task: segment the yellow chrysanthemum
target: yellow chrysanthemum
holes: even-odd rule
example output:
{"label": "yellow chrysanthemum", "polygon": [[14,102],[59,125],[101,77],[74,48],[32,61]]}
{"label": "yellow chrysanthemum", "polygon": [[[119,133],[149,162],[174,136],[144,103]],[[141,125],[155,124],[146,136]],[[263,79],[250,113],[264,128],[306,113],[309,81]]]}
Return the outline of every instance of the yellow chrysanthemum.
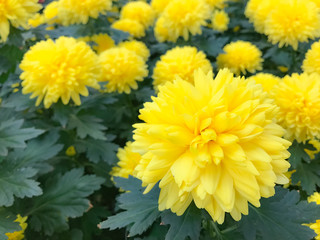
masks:
{"label": "yellow chrysanthemum", "polygon": [[28,20],[28,25],[32,26],[31,27],[35,28],[45,23],[46,21],[45,17],[41,14],[38,13],[34,15],[34,17]]}
{"label": "yellow chrysanthemum", "polygon": [[46,7],[43,12],[43,15],[45,19],[48,24],[53,24],[57,23],[60,24],[61,22],[58,17],[58,12],[59,2],[57,1],[51,1]]}
{"label": "yellow chrysanthemum", "polygon": [[212,28],[215,30],[222,32],[227,30],[228,29],[229,19],[228,14],[222,10],[221,11],[217,10],[216,10],[213,15],[211,22],[212,22]]}
{"label": "yellow chrysanthemum", "polygon": [[146,45],[142,42],[141,41],[131,40],[133,41],[128,41],[122,42],[118,44],[119,47],[123,47],[129,50],[133,51],[138,55],[142,57],[145,61],[147,61],[150,55],[150,52]]}
{"label": "yellow chrysanthemum", "polygon": [[100,53],[115,46],[115,42],[114,41],[108,34],[104,34],[100,33],[101,34],[94,35],[91,37],[91,41],[95,42],[97,44],[93,46],[93,49],[98,53]]}
{"label": "yellow chrysanthemum", "polygon": [[312,44],[310,49],[307,52],[304,59],[302,67],[303,71],[310,74],[312,73],[316,73],[320,74],[320,41],[319,41]]}
{"label": "yellow chrysanthemum", "polygon": [[204,0],[172,0],[166,7],[162,15],[162,28],[168,29],[168,41],[176,42],[176,41],[181,35],[185,40],[189,40],[189,32],[191,35],[202,34],[201,27],[207,25],[206,21],[210,16],[210,9]]}
{"label": "yellow chrysanthemum", "polygon": [[208,5],[213,9],[214,8],[222,9],[226,6],[225,2],[227,1],[225,0],[205,0]]}
{"label": "yellow chrysanthemum", "polygon": [[63,25],[80,24],[86,24],[90,18],[98,18],[99,14],[105,14],[107,10],[110,10],[112,6],[112,0],[81,0],[83,1],[75,0],[58,0],[58,17],[61,21]]}
{"label": "yellow chrysanthemum", "polygon": [[0,43],[6,41],[10,31],[10,23],[16,28],[20,26],[25,27],[23,28],[28,28],[28,20],[34,17],[34,16],[42,7],[38,2],[38,0],[1,0],[0,5]]}
{"label": "yellow chrysanthemum", "polygon": [[130,174],[131,175],[134,176],[134,170],[140,161],[141,157],[141,155],[135,152],[133,152],[132,147],[132,142],[127,142],[125,147],[123,148],[119,148],[118,151],[117,156],[119,160],[117,164],[118,166],[113,167],[111,173],[110,173],[113,177],[117,177],[128,178]]}
{"label": "yellow chrysanthemum", "polygon": [[151,2],[151,6],[158,15],[162,13],[168,4],[169,4],[170,0],[152,0]]}
{"label": "yellow chrysanthemum", "polygon": [[18,216],[17,214],[17,220],[16,218],[15,222],[18,222],[20,226],[22,229],[22,230],[11,233],[6,233],[6,235],[8,238],[8,240],[20,240],[24,239],[24,233],[26,229],[28,224],[26,223],[27,217],[21,217],[20,213]]}
{"label": "yellow chrysanthemum", "polygon": [[[308,224],[309,227],[314,230],[317,235],[315,238],[316,240],[320,240],[320,218],[318,221],[317,219],[315,223]],[[320,193],[316,192],[314,194],[309,197],[308,198],[308,202],[314,202],[319,205],[320,203]]]}
{"label": "yellow chrysanthemum", "polygon": [[162,16],[158,18],[155,24],[154,31],[155,36],[157,40],[157,41],[162,42],[167,41],[165,40],[169,39],[169,31],[165,26],[166,19]]}
{"label": "yellow chrysanthemum", "polygon": [[287,130],[286,137],[290,140],[296,139],[299,142],[304,142],[316,138],[320,139],[320,86],[319,75],[315,73],[310,75],[305,73],[301,74],[292,74],[292,76],[285,76],[281,82],[273,88],[272,93],[276,103],[280,108],[279,114],[277,117],[279,123]]}
{"label": "yellow chrysanthemum", "polygon": [[52,103],[56,103],[60,97],[64,104],[67,104],[71,97],[75,104],[80,105],[81,103],[79,94],[84,96],[88,96],[88,92],[87,87],[99,89],[98,81],[101,77],[101,72],[97,56],[86,43],[67,37],[61,37],[54,42],[50,39],[46,41],[39,42],[30,49],[24,56],[20,66],[23,72],[20,76],[23,88],[22,92],[25,94],[32,93],[31,98],[38,97],[36,103],[37,107],[43,99],[45,108],[49,108]]}
{"label": "yellow chrysanthemum", "polygon": [[313,39],[320,36],[320,9],[312,2],[308,0],[280,0],[276,5],[269,15],[265,23],[265,34],[268,35],[268,39],[274,44],[279,43],[279,47],[291,45],[296,51],[299,42],[306,42],[310,39]]}
{"label": "yellow chrysanthemum", "polygon": [[210,62],[202,51],[198,51],[195,47],[186,46],[184,47],[177,47],[168,51],[163,55],[161,57],[159,61],[157,62],[153,71],[153,77],[154,81],[153,84],[156,89],[161,85],[167,82],[173,82],[177,76],[193,84],[194,72],[195,70],[200,68],[204,73],[209,73],[207,72],[212,71],[212,67]]}
{"label": "yellow chrysanthemum", "polygon": [[99,58],[102,68],[102,81],[109,81],[105,86],[107,92],[113,92],[117,91],[120,93],[124,92],[128,94],[131,92],[131,88],[136,90],[138,86],[137,81],[142,81],[148,74],[147,66],[143,58],[139,56],[134,52],[122,47],[118,47],[107,50],[100,54]]}
{"label": "yellow chrysanthemum", "polygon": [[138,22],[144,26],[146,28],[152,25],[154,21],[155,17],[155,13],[151,6],[148,4],[144,2],[140,1],[136,1],[134,2],[130,2],[125,5],[122,9],[120,14],[120,18],[123,19],[129,19],[134,20]]}
{"label": "yellow chrysanthemum", "polygon": [[76,155],[76,150],[74,146],[72,146],[74,145],[70,146],[66,149],[65,153],[66,155],[71,157]]}
{"label": "yellow chrysanthemum", "polygon": [[276,84],[278,84],[281,79],[278,77],[272,74],[266,73],[259,73],[255,75],[248,78],[254,80],[256,83],[261,84],[264,90],[264,91],[269,92],[273,89]]}
{"label": "yellow chrysanthemum", "polygon": [[307,154],[309,155],[310,159],[315,159],[315,155],[319,153],[320,151],[320,141],[315,139],[311,140],[307,143],[314,145],[312,146],[316,149],[314,150],[304,149]]}
{"label": "yellow chrysanthemum", "polygon": [[263,61],[261,52],[256,46],[249,42],[241,41],[237,41],[226,45],[222,50],[226,53],[219,54],[217,58],[217,62],[219,69],[225,68],[229,68],[231,71],[237,75],[244,74],[247,72],[254,73],[258,70],[262,70],[262,63]]}
{"label": "yellow chrysanthemum", "polygon": [[248,201],[256,207],[260,207],[260,198],[273,196],[275,183],[284,184],[289,181],[284,175],[290,165],[286,160],[290,155],[287,149],[291,143],[281,137],[285,133],[284,129],[272,121],[276,112],[277,107],[264,91],[261,86],[243,78],[234,78],[232,73],[225,69],[220,71],[214,81],[211,73],[205,74],[200,70],[194,73],[194,85],[181,79],[170,82],[160,87],[158,96],[152,98],[152,102],[146,103],[140,113],[139,117],[144,123],[135,124],[133,150],[141,155],[141,159],[135,170],[137,176],[149,190],[159,181],[160,192],[159,201],[159,210],[170,209],[178,215],[182,215],[193,199],[198,208],[205,208],[216,222],[223,223],[225,212],[230,212],[232,217],[236,220],[241,220],[241,214],[248,214]]}
{"label": "yellow chrysanthemum", "polygon": [[121,19],[119,20],[114,22],[111,27],[119,30],[127,32],[134,37],[139,38],[144,37],[145,35],[145,30],[144,26],[137,21],[128,19]]}

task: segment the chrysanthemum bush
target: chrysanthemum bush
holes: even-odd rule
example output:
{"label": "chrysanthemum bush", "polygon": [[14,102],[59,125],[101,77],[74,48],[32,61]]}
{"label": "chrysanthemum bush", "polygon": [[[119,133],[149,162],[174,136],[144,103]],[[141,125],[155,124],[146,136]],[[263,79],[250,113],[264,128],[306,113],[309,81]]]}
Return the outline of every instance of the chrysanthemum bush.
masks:
{"label": "chrysanthemum bush", "polygon": [[231,239],[294,240],[320,239],[320,59],[320,3],[315,0],[232,0],[153,0],[149,1],[73,0],[0,0],[0,239],[20,240],[24,239],[95,240],[133,239],[186,240]]}

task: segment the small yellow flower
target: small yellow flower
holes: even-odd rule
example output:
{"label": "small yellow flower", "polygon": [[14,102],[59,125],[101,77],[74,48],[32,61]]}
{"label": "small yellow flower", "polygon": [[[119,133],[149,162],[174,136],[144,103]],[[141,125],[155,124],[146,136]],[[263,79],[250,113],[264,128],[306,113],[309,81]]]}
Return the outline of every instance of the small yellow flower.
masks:
{"label": "small yellow flower", "polygon": [[301,75],[295,73],[290,76],[285,76],[274,88],[271,92],[276,104],[278,105],[280,109],[277,118],[278,122],[287,130],[285,137],[290,140],[296,139],[299,142],[305,142],[316,138],[320,139],[320,86],[319,75],[315,73],[310,75],[306,73],[300,74]]}
{"label": "small yellow flower", "polygon": [[136,38],[140,38],[145,36],[145,29],[143,25],[137,21],[128,19],[121,19],[119,20],[114,22],[111,27],[122,31],[127,32],[131,35]]}
{"label": "small yellow flower", "polygon": [[319,41],[312,44],[310,49],[307,52],[304,59],[302,67],[303,71],[310,74],[315,72],[316,73],[320,74],[320,41]]}
{"label": "small yellow flower", "polygon": [[38,14],[34,15],[34,17],[28,20],[28,25],[30,25],[30,26],[35,28],[41,25],[42,23],[43,25],[46,21],[45,17],[41,14],[37,13]]}
{"label": "small yellow flower", "polygon": [[76,150],[74,146],[72,146],[74,145],[70,146],[66,149],[65,153],[66,155],[71,157],[76,155]]}
{"label": "small yellow flower", "polygon": [[259,73],[255,75],[248,78],[253,80],[257,83],[262,85],[263,89],[267,92],[269,92],[273,89],[276,84],[278,84],[281,79],[278,77],[274,75],[267,73]]}
{"label": "small yellow flower", "polygon": [[150,5],[144,2],[140,1],[136,1],[134,2],[130,2],[125,5],[122,9],[120,14],[120,18],[123,19],[127,19],[134,20],[138,22],[143,25],[146,29],[147,28],[153,24],[155,17],[155,13],[154,11]]}
{"label": "small yellow flower", "polygon": [[280,66],[276,67],[282,72],[284,73],[288,72],[289,68],[288,70],[288,67],[284,66]]}
{"label": "small yellow flower", "polygon": [[99,89],[100,87],[98,83],[101,77],[101,68],[99,64],[97,56],[86,43],[67,37],[60,37],[55,42],[50,39],[42,41],[31,47],[29,51],[24,56],[20,66],[22,73],[19,78],[22,80],[23,93],[26,94],[32,93],[30,98],[37,98],[36,105],[38,106],[43,99],[45,108],[49,108],[52,103],[56,103],[60,97],[64,104],[68,104],[70,97],[77,106],[81,104],[79,95],[88,96],[89,93],[87,87]]}
{"label": "small yellow flower", "polygon": [[133,41],[128,41],[122,42],[118,44],[119,47],[123,47],[134,52],[138,55],[142,57],[145,61],[147,61],[150,55],[150,52],[146,45],[142,42],[141,41],[131,40]]}
{"label": "small yellow flower", "polygon": [[247,72],[254,73],[258,70],[262,70],[262,64],[263,60],[261,51],[254,45],[252,43],[239,40],[226,45],[223,49],[224,53],[218,55],[217,60],[217,64],[219,69],[228,68],[237,75],[244,74]]}
{"label": "small yellow flower", "polygon": [[97,44],[93,46],[93,48],[98,54],[101,53],[106,50],[111,48],[115,46],[115,42],[114,41],[108,34],[104,34],[100,33],[101,34],[94,35],[89,39]]}
{"label": "small yellow flower", "polygon": [[105,85],[107,92],[114,92],[116,91],[120,93],[124,92],[128,94],[131,92],[131,88],[136,90],[138,87],[137,81],[142,81],[148,74],[147,66],[143,58],[138,55],[134,52],[122,47],[115,47],[117,48],[112,48],[101,53],[99,57],[102,68],[102,81],[107,81],[107,84]]}
{"label": "small yellow flower", "polygon": [[153,84],[156,90],[162,85],[168,82],[173,82],[177,76],[193,84],[194,75],[194,71],[200,68],[204,73],[209,73],[207,72],[212,71],[212,67],[210,62],[202,51],[198,51],[195,47],[186,46],[184,47],[177,47],[168,51],[163,55],[161,57],[159,61],[157,62],[153,71],[153,77],[154,81]]}
{"label": "small yellow flower", "polygon": [[11,233],[6,233],[6,235],[8,238],[8,240],[20,240],[24,239],[24,233],[26,229],[28,224],[26,223],[27,217],[21,217],[21,216],[19,213],[16,220],[15,221],[16,223],[17,221],[22,229],[22,230]]}
{"label": "small yellow flower", "polygon": [[128,178],[129,176],[130,175],[135,176],[134,174],[134,170],[135,168],[138,164],[141,158],[141,156],[139,153],[133,152],[132,147],[132,142],[127,142],[125,147],[123,148],[119,148],[118,151],[117,156],[119,160],[117,164],[118,166],[113,167],[111,173],[112,177],[117,177]]}
{"label": "small yellow flower", "polygon": [[221,11],[217,10],[214,12],[211,22],[212,20],[212,28],[215,30],[222,32],[227,30],[228,29],[229,19],[228,14],[222,10]]}

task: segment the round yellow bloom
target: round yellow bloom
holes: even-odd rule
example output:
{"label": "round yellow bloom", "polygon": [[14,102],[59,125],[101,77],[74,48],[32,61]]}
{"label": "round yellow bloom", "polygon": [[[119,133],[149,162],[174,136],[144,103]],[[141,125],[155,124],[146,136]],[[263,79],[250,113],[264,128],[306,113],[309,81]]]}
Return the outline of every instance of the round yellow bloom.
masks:
{"label": "round yellow bloom", "polygon": [[268,35],[268,39],[274,44],[279,43],[279,47],[291,45],[296,51],[299,42],[306,42],[310,39],[316,38],[320,36],[320,9],[312,2],[308,0],[280,0],[270,14],[267,19],[265,23],[265,34]]}
{"label": "round yellow bloom", "polygon": [[28,20],[28,25],[32,26],[31,27],[35,28],[45,23],[46,21],[45,17],[41,14],[38,13],[34,15],[34,17]]}
{"label": "round yellow bloom", "polygon": [[104,34],[100,33],[101,34],[94,35],[91,37],[91,41],[95,42],[98,45],[94,45],[93,48],[97,53],[100,53],[115,46],[115,42],[114,41],[108,34]]}
{"label": "round yellow bloom", "polygon": [[169,39],[169,30],[165,27],[164,23],[166,22],[166,19],[162,16],[158,18],[155,24],[154,31],[155,36],[157,40],[157,41],[162,42],[167,41],[165,40]]}
{"label": "round yellow bloom", "polygon": [[134,170],[140,161],[141,157],[141,155],[135,152],[133,152],[132,147],[132,142],[127,142],[125,147],[123,148],[119,148],[118,151],[117,156],[119,160],[119,161],[117,165],[119,165],[112,168],[111,174],[113,177],[117,177],[128,178],[130,174],[131,175],[134,176]]}
{"label": "round yellow bloom", "polygon": [[252,43],[239,40],[226,45],[222,50],[226,53],[219,54],[217,58],[217,62],[219,69],[225,68],[229,68],[231,71],[237,75],[244,74],[247,72],[254,73],[258,70],[262,70],[262,64],[263,60],[261,51],[254,45]]}
{"label": "round yellow bloom", "polygon": [[58,0],[58,17],[61,21],[63,25],[80,24],[86,24],[90,18],[98,18],[99,14],[105,14],[107,10],[110,10],[112,6],[112,0],[81,0],[83,1],[75,0]]}
{"label": "round yellow bloom", "polygon": [[202,34],[201,27],[207,25],[206,21],[210,16],[210,9],[204,0],[172,0],[166,7],[162,15],[162,27],[168,29],[168,41],[176,42],[176,41],[181,35],[185,40],[189,40],[189,32],[191,35]]}
{"label": "round yellow bloom", "polygon": [[320,205],[320,193],[319,192],[315,192],[314,194],[308,197],[308,202],[311,203],[309,202],[314,202],[319,205]]}
{"label": "round yellow bloom", "polygon": [[0,43],[6,41],[10,31],[10,23],[16,28],[20,26],[25,27],[23,28],[28,28],[28,20],[34,17],[34,16],[42,7],[38,2],[38,0],[1,0],[0,3]]}
{"label": "round yellow bloom", "polygon": [[20,66],[23,72],[20,76],[23,88],[22,92],[25,94],[32,93],[31,98],[38,97],[36,103],[37,107],[43,99],[45,108],[49,108],[52,103],[56,103],[60,97],[64,104],[68,104],[71,97],[75,104],[80,105],[81,103],[79,94],[84,96],[88,96],[87,86],[98,89],[100,87],[98,82],[101,77],[101,72],[97,55],[92,51],[90,47],[83,42],[67,37],[61,37],[54,42],[50,39],[39,42],[30,49],[24,56]]}
{"label": "round yellow bloom", "polygon": [[144,2],[140,1],[136,1],[134,2],[130,2],[125,5],[122,9],[120,14],[120,18],[123,19],[127,19],[134,20],[145,26],[144,27],[146,28],[152,25],[154,21],[155,17],[155,13],[151,6],[148,4]]}
{"label": "round yellow bloom", "polygon": [[119,30],[127,32],[134,37],[139,38],[144,37],[145,35],[145,29],[143,25],[137,21],[128,19],[121,19],[119,20],[114,22],[111,27]]}
{"label": "round yellow bloom", "polygon": [[296,139],[299,142],[304,142],[316,138],[320,139],[320,86],[319,75],[315,73],[310,75],[305,73],[301,74],[292,74],[292,76],[285,76],[281,82],[277,85],[275,87],[272,92],[273,97],[276,103],[281,108],[277,117],[279,124],[283,126],[287,131],[285,137],[290,140]]}
{"label": "round yellow bloom", "polygon": [[151,6],[158,15],[162,13],[168,4],[169,4],[170,0],[152,0],[151,2]]}
{"label": "round yellow bloom", "polygon": [[142,42],[141,41],[131,40],[133,41],[128,41],[122,42],[118,44],[119,47],[123,47],[129,50],[133,51],[138,55],[142,57],[145,61],[147,61],[150,55],[150,52],[146,45]]}
{"label": "round yellow bloom", "polygon": [[264,91],[269,92],[273,89],[276,84],[278,84],[281,79],[278,77],[272,74],[266,73],[259,73],[255,75],[248,78],[254,80],[256,83],[261,84],[264,90]]}
{"label": "round yellow bloom", "polygon": [[113,92],[117,91],[120,93],[124,92],[128,94],[131,92],[131,88],[136,90],[138,87],[137,81],[142,81],[148,74],[147,66],[143,58],[139,56],[134,52],[122,47],[118,47],[107,50],[100,54],[99,58],[102,68],[102,74],[103,78],[102,81],[107,81],[109,82],[105,85],[107,92]]}
{"label": "round yellow bloom", "polygon": [[222,32],[227,30],[228,29],[229,19],[228,14],[222,10],[220,11],[216,10],[213,15],[211,22],[212,22],[212,28],[215,30]]}
{"label": "round yellow bloom", "polygon": [[304,59],[302,67],[303,71],[310,74],[312,73],[316,73],[320,74],[320,41],[319,41],[312,44],[310,49],[307,52]]}
{"label": "round yellow bloom", "polygon": [[182,215],[193,199],[198,208],[205,208],[216,222],[223,223],[225,212],[229,212],[235,220],[241,220],[241,214],[248,214],[248,201],[256,207],[260,207],[260,198],[273,196],[275,183],[284,184],[289,181],[284,174],[288,169],[290,165],[286,160],[290,155],[287,149],[291,143],[281,137],[285,133],[284,129],[272,121],[276,112],[277,107],[264,91],[261,86],[243,78],[234,78],[232,73],[225,69],[220,71],[214,81],[211,72],[206,75],[200,70],[194,73],[194,85],[179,78],[160,87],[158,96],[152,98],[152,102],[145,103],[139,117],[144,123],[135,124],[133,150],[141,155],[141,159],[135,170],[136,175],[149,190],[159,181],[160,192],[159,201],[159,210],[170,209],[178,215]]}
{"label": "round yellow bloom", "polygon": [[212,71],[212,67],[210,62],[202,51],[198,51],[195,47],[186,46],[184,47],[177,47],[168,51],[163,55],[161,57],[159,61],[157,62],[153,71],[153,77],[154,81],[153,84],[156,90],[161,85],[167,82],[173,82],[177,76],[193,84],[194,72],[195,70],[200,68],[204,73],[209,73],[207,72]]}
{"label": "round yellow bloom", "polygon": [[6,235],[8,238],[8,240],[20,240],[24,239],[24,233],[26,229],[28,224],[26,223],[27,217],[21,217],[21,216],[19,213],[16,220],[15,221],[16,223],[17,221],[22,229],[22,230],[11,233],[6,233]]}
{"label": "round yellow bloom", "polygon": [[[308,224],[309,227],[314,230],[317,235],[315,238],[316,240],[320,240],[320,219],[315,221],[317,222],[316,223]],[[308,198],[308,202],[314,202],[319,205],[320,205],[320,193],[316,192],[314,194],[309,197]]]}
{"label": "round yellow bloom", "polygon": [[65,154],[66,152],[66,155],[71,157],[76,155],[76,150],[74,146],[72,146],[74,145],[70,146],[66,149]]}

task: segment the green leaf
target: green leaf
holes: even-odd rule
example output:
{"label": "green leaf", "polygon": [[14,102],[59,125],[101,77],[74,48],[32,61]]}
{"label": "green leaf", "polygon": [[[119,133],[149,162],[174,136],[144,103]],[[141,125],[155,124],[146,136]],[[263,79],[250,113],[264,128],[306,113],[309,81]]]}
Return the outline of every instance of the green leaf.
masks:
{"label": "green leaf", "polygon": [[25,141],[36,137],[44,132],[45,131],[33,128],[21,128],[24,121],[22,120],[9,119],[9,120],[1,122],[0,125],[0,156],[6,156],[8,153],[8,148],[22,148],[26,147],[26,145]]}
{"label": "green leaf", "polygon": [[4,234],[9,233],[11,233],[16,231],[20,231],[21,229],[18,222],[14,222],[16,218],[16,216],[9,212],[5,209],[4,208],[0,208],[0,239],[4,239],[5,240],[9,238]]}
{"label": "green leaf", "polygon": [[159,217],[160,213],[158,210],[158,203],[159,189],[155,186],[148,194],[143,194],[144,188],[141,187],[141,181],[130,176],[128,179],[120,178],[115,178],[116,186],[127,191],[119,196],[118,201],[119,207],[125,211],[119,213],[114,216],[109,217],[107,220],[100,223],[101,229],[108,228],[112,230],[119,228],[127,227],[130,237],[140,234],[147,230],[150,225]]}
{"label": "green leaf", "polygon": [[202,219],[201,215],[201,211],[192,203],[185,212],[182,216],[178,216],[174,213],[169,210],[167,210],[161,214],[162,223],[166,225],[168,224],[170,225],[169,232],[168,230],[165,240],[185,240],[189,236],[193,240],[199,239],[201,228],[201,223]]}
{"label": "green leaf", "polygon": [[78,136],[83,139],[88,135],[95,139],[103,140],[107,139],[103,131],[107,129],[105,126],[101,124],[102,120],[93,116],[89,115],[83,115],[77,116],[72,114],[69,121],[68,128],[71,129],[76,128]]}
{"label": "green leaf", "polygon": [[38,186],[39,183],[29,178],[34,176],[37,171],[34,169],[29,167],[23,168],[18,168],[15,164],[8,161],[3,162],[5,163],[1,163],[0,174],[0,206],[11,206],[14,201],[14,196],[20,198],[36,196],[42,194],[42,189]]}
{"label": "green leaf", "polygon": [[318,158],[317,160],[313,160],[309,163],[301,163],[296,167],[296,171],[292,175],[292,182],[293,184],[297,184],[300,182],[302,189],[306,191],[309,195],[313,193],[315,191],[317,191],[317,186],[319,186],[320,188],[320,161]]}
{"label": "green leaf", "polygon": [[292,167],[295,168],[304,161],[308,162],[312,161],[311,160],[309,156],[305,151],[304,149],[306,149],[315,150],[315,149],[311,144],[307,144],[299,143],[296,141],[294,141],[290,147],[288,149],[291,154],[290,158],[289,156],[289,161]]}
{"label": "green leaf", "polygon": [[264,199],[266,198],[261,199],[261,208],[256,208],[249,204],[249,215],[243,217],[240,223],[240,229],[246,240],[262,239],[263,240],[277,239],[286,240],[293,240],[312,239],[315,235],[314,231],[308,227],[301,224],[314,222],[318,219],[320,219],[320,208],[314,203],[307,203],[307,201],[299,201],[300,197],[298,191],[290,191],[276,186],[276,195],[270,198]]}
{"label": "green leaf", "polygon": [[83,175],[83,169],[74,169],[62,175],[59,174],[49,179],[45,188],[43,195],[36,198],[34,198],[34,204],[28,215],[31,215],[30,226],[37,231],[43,230],[45,234],[50,235],[55,231],[59,231],[68,229],[67,220],[70,217],[74,218],[82,215],[89,207],[89,200],[85,199],[96,190],[98,190],[105,179],[92,175]]}
{"label": "green leaf", "polygon": [[212,36],[207,39],[201,38],[198,44],[198,47],[199,49],[204,51],[208,56],[212,56],[216,57],[219,54],[223,52],[223,50],[222,50],[225,44],[228,42],[229,38],[230,37],[221,37],[217,38],[214,36]]}

